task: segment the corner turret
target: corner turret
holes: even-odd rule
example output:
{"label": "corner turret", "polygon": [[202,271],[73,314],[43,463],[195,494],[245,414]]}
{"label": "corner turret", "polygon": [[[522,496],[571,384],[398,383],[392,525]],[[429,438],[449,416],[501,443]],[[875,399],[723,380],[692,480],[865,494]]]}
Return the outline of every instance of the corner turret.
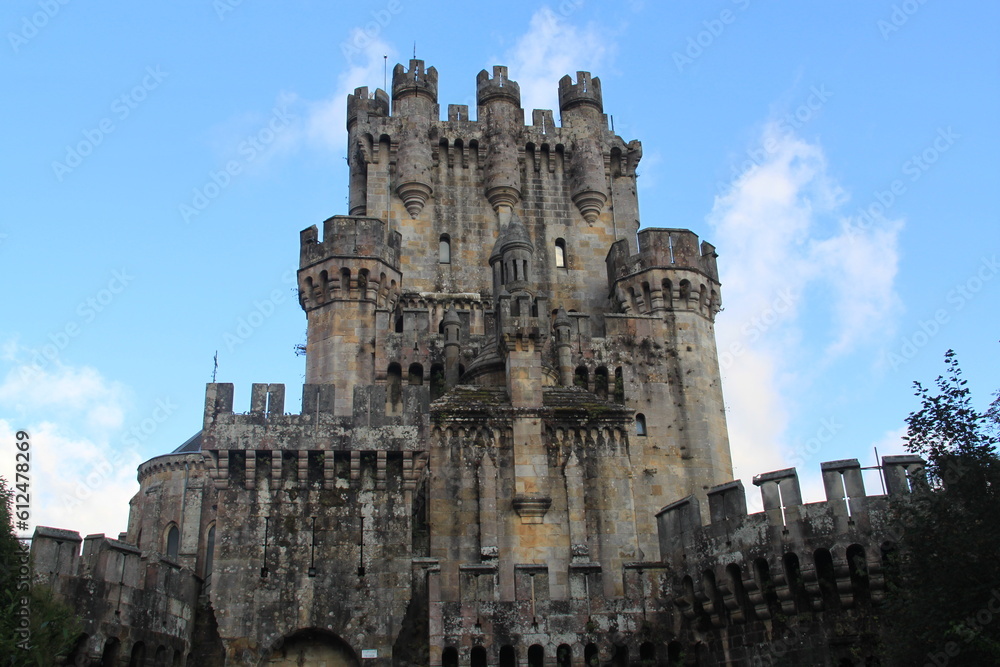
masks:
{"label": "corner turret", "polygon": [[436,121],[439,112],[437,107],[438,91],[438,73],[433,66],[425,68],[423,60],[411,59],[409,63],[409,69],[404,69],[403,64],[398,64],[393,68],[392,87],[393,116],[406,116],[418,113],[422,115],[432,115]]}
{"label": "corner turret", "polygon": [[521,199],[520,171],[518,161],[517,130],[524,125],[524,112],[520,105],[520,90],[518,84],[508,78],[507,67],[498,65],[493,67],[494,75],[491,79],[486,70],[482,70],[477,77],[478,118],[483,125],[487,148],[485,168],[485,194],[491,205],[499,212],[502,207],[514,207]]}

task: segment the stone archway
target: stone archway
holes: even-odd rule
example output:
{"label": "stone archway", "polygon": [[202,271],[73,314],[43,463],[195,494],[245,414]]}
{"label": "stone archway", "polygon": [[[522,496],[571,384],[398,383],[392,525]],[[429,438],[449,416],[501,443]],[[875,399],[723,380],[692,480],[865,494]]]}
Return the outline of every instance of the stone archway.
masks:
{"label": "stone archway", "polygon": [[316,630],[309,629],[297,632],[285,638],[271,653],[270,657],[264,664],[270,667],[360,667],[360,662],[352,648],[335,634]]}

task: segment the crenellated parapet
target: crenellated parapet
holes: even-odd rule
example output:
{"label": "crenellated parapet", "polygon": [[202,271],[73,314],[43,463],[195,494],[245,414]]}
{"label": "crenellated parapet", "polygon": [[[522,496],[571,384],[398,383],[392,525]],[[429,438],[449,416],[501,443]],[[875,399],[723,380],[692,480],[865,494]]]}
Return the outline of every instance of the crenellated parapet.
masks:
{"label": "crenellated parapet", "polygon": [[353,94],[348,94],[347,109],[347,129],[350,130],[357,122],[368,123],[373,118],[381,118],[388,117],[390,112],[390,102],[388,94],[380,88],[369,94],[369,87],[365,86],[356,88]]}
{"label": "crenellated parapet", "polygon": [[498,65],[493,67],[493,76],[485,69],[480,71],[476,78],[477,86],[477,102],[481,107],[497,100],[507,101],[520,108],[520,91],[519,84],[509,78],[507,66]]}
{"label": "crenellated parapet", "polygon": [[560,111],[564,113],[569,110],[582,105],[593,108],[599,113],[603,113],[603,104],[601,84],[599,77],[591,77],[590,72],[580,71],[577,74],[577,82],[574,83],[570,75],[565,75],[559,82],[558,90]]}
{"label": "crenellated parapet", "polygon": [[922,483],[923,460],[913,456],[883,457],[881,468],[889,495],[866,495],[860,465],[856,459],[828,462],[821,465],[827,500],[803,504],[795,468],[757,475],[752,482],[760,489],[764,511],[748,515],[743,483],[735,481],[713,487],[707,493],[709,523],[702,524],[704,512],[693,495],[662,508],[657,517],[662,562],[673,571],[672,589],[667,593],[682,616],[692,626],[719,628],[792,615],[850,610],[881,602],[886,592],[882,560],[898,539],[902,528],[894,524],[889,505],[891,498],[905,496]]}
{"label": "crenellated parapet", "polygon": [[[422,467],[424,445],[421,436],[429,403],[429,386],[402,386],[402,401],[406,408],[394,415],[387,411],[387,386],[373,385],[354,387],[354,414],[350,416],[335,415],[335,387],[331,385],[304,385],[301,414],[284,414],[285,387],[280,384],[253,384],[249,413],[233,413],[233,384],[213,383],[207,386],[202,451],[209,475],[219,489],[229,488],[231,482],[248,489],[263,484],[273,489],[304,487],[319,483],[323,488],[332,488],[345,470],[357,470],[362,460],[372,456],[384,473],[385,466],[397,461],[405,473],[418,474]],[[417,478],[404,476],[404,484],[414,484]]]}
{"label": "crenellated parapet", "polygon": [[203,457],[197,453],[183,453],[181,454],[168,454],[155,457],[144,462],[138,468],[138,480],[141,485],[149,477],[160,473],[175,472],[183,472],[187,470],[201,471],[204,467]]}
{"label": "crenellated parapet", "polygon": [[699,244],[697,235],[689,230],[679,229],[646,228],[638,233],[639,251],[631,254],[628,242],[624,239],[613,244],[606,258],[609,290],[612,299],[620,311],[628,314],[661,315],[667,311],[694,311],[713,321],[721,306],[721,284],[719,280],[715,247],[704,241]]}
{"label": "crenellated parapet", "polygon": [[154,552],[142,552],[136,546],[99,534],[89,535],[83,540],[78,532],[39,526],[34,533],[31,549],[35,580],[49,587],[57,597],[71,601],[86,642],[77,649],[78,660],[85,655],[97,665],[107,640],[112,638],[129,647],[141,641],[152,650],[162,646],[175,655],[187,655],[202,581],[192,571]]}
{"label": "crenellated parapet", "polygon": [[392,98],[395,105],[408,98],[422,98],[433,104],[437,104],[438,94],[438,72],[433,66],[425,68],[425,61],[418,59],[410,59],[408,69],[401,64],[397,64],[393,69],[392,82]]}
{"label": "crenellated parapet", "polygon": [[400,258],[401,235],[379,218],[348,216],[334,216],[324,222],[323,239],[319,241],[317,226],[311,226],[301,232],[300,267],[298,274],[300,304],[307,312],[335,301],[355,301],[372,302],[380,308],[392,309],[399,298],[401,285]]}

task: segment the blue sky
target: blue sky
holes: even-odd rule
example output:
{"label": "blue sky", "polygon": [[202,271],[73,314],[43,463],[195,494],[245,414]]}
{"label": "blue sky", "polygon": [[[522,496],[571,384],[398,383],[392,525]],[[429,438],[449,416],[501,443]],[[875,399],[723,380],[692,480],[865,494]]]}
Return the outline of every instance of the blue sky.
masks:
{"label": "blue sky", "polygon": [[556,82],[564,74],[586,69],[602,79],[605,107],[623,138],[643,141],[639,194],[643,226],[688,227],[719,247],[724,309],[717,324],[736,474],[748,485],[756,473],[797,464],[808,500],[821,500],[820,461],[855,457],[872,466],[873,452],[900,453],[902,420],[914,407],[912,380],[931,381],[942,371],[944,350],[954,348],[981,406],[1000,385],[998,297],[1000,108],[1000,6],[970,1],[767,2],[756,0],[698,2],[420,3],[404,0],[345,3],[212,0],[163,5],[11,0],[0,9],[0,69],[8,92],[0,111],[5,142],[0,169],[0,413],[0,475],[12,474],[15,430],[32,434],[33,523],[111,534],[124,530],[138,462],[171,450],[200,428],[204,389],[219,351],[218,381],[235,382],[237,405],[248,409],[251,382],[285,382],[294,396],[305,366],[292,347],[304,339],[305,321],[293,291],[299,230],[346,210],[344,98],[356,85],[382,86],[383,68],[417,55],[440,71],[440,104],[473,103],[477,71],[504,63],[521,86],[524,109],[556,107]]}

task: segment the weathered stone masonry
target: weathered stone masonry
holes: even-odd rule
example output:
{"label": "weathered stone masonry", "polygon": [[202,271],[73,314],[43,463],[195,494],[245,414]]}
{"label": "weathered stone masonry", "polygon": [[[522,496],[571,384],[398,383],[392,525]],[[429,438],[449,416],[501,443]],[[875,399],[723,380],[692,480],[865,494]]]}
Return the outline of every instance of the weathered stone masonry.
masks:
{"label": "weathered stone masonry", "polygon": [[[465,105],[450,105],[441,120],[435,69],[413,60],[393,70],[391,93],[358,88],[347,100],[349,212],[302,231],[297,287],[307,322],[306,381],[298,414],[286,413],[284,385],[254,384],[247,413],[234,412],[234,386],[209,384],[202,431],[176,451],[143,464],[127,532],[118,541],[90,535],[79,557],[79,534],[39,528],[34,545],[36,575],[80,608],[86,629],[75,658],[83,664],[258,665],[326,664],[419,665],[747,664],[774,654],[773,642],[790,629],[810,628],[810,637],[784,652],[823,665],[865,641],[832,631],[832,617],[845,614],[862,626],[881,595],[879,545],[888,540],[883,500],[865,497],[856,462],[826,464],[828,503],[802,506],[793,470],[755,478],[764,495],[765,513],[747,516],[742,486],[733,477],[713,326],[722,301],[714,247],[686,229],[640,228],[635,172],[643,149],[609,130],[600,80],[583,71],[559,81],[559,123],[550,110],[534,110],[527,125],[517,84],[501,66],[478,74],[476,121]],[[920,461],[886,461],[898,494],[907,493]]]}

